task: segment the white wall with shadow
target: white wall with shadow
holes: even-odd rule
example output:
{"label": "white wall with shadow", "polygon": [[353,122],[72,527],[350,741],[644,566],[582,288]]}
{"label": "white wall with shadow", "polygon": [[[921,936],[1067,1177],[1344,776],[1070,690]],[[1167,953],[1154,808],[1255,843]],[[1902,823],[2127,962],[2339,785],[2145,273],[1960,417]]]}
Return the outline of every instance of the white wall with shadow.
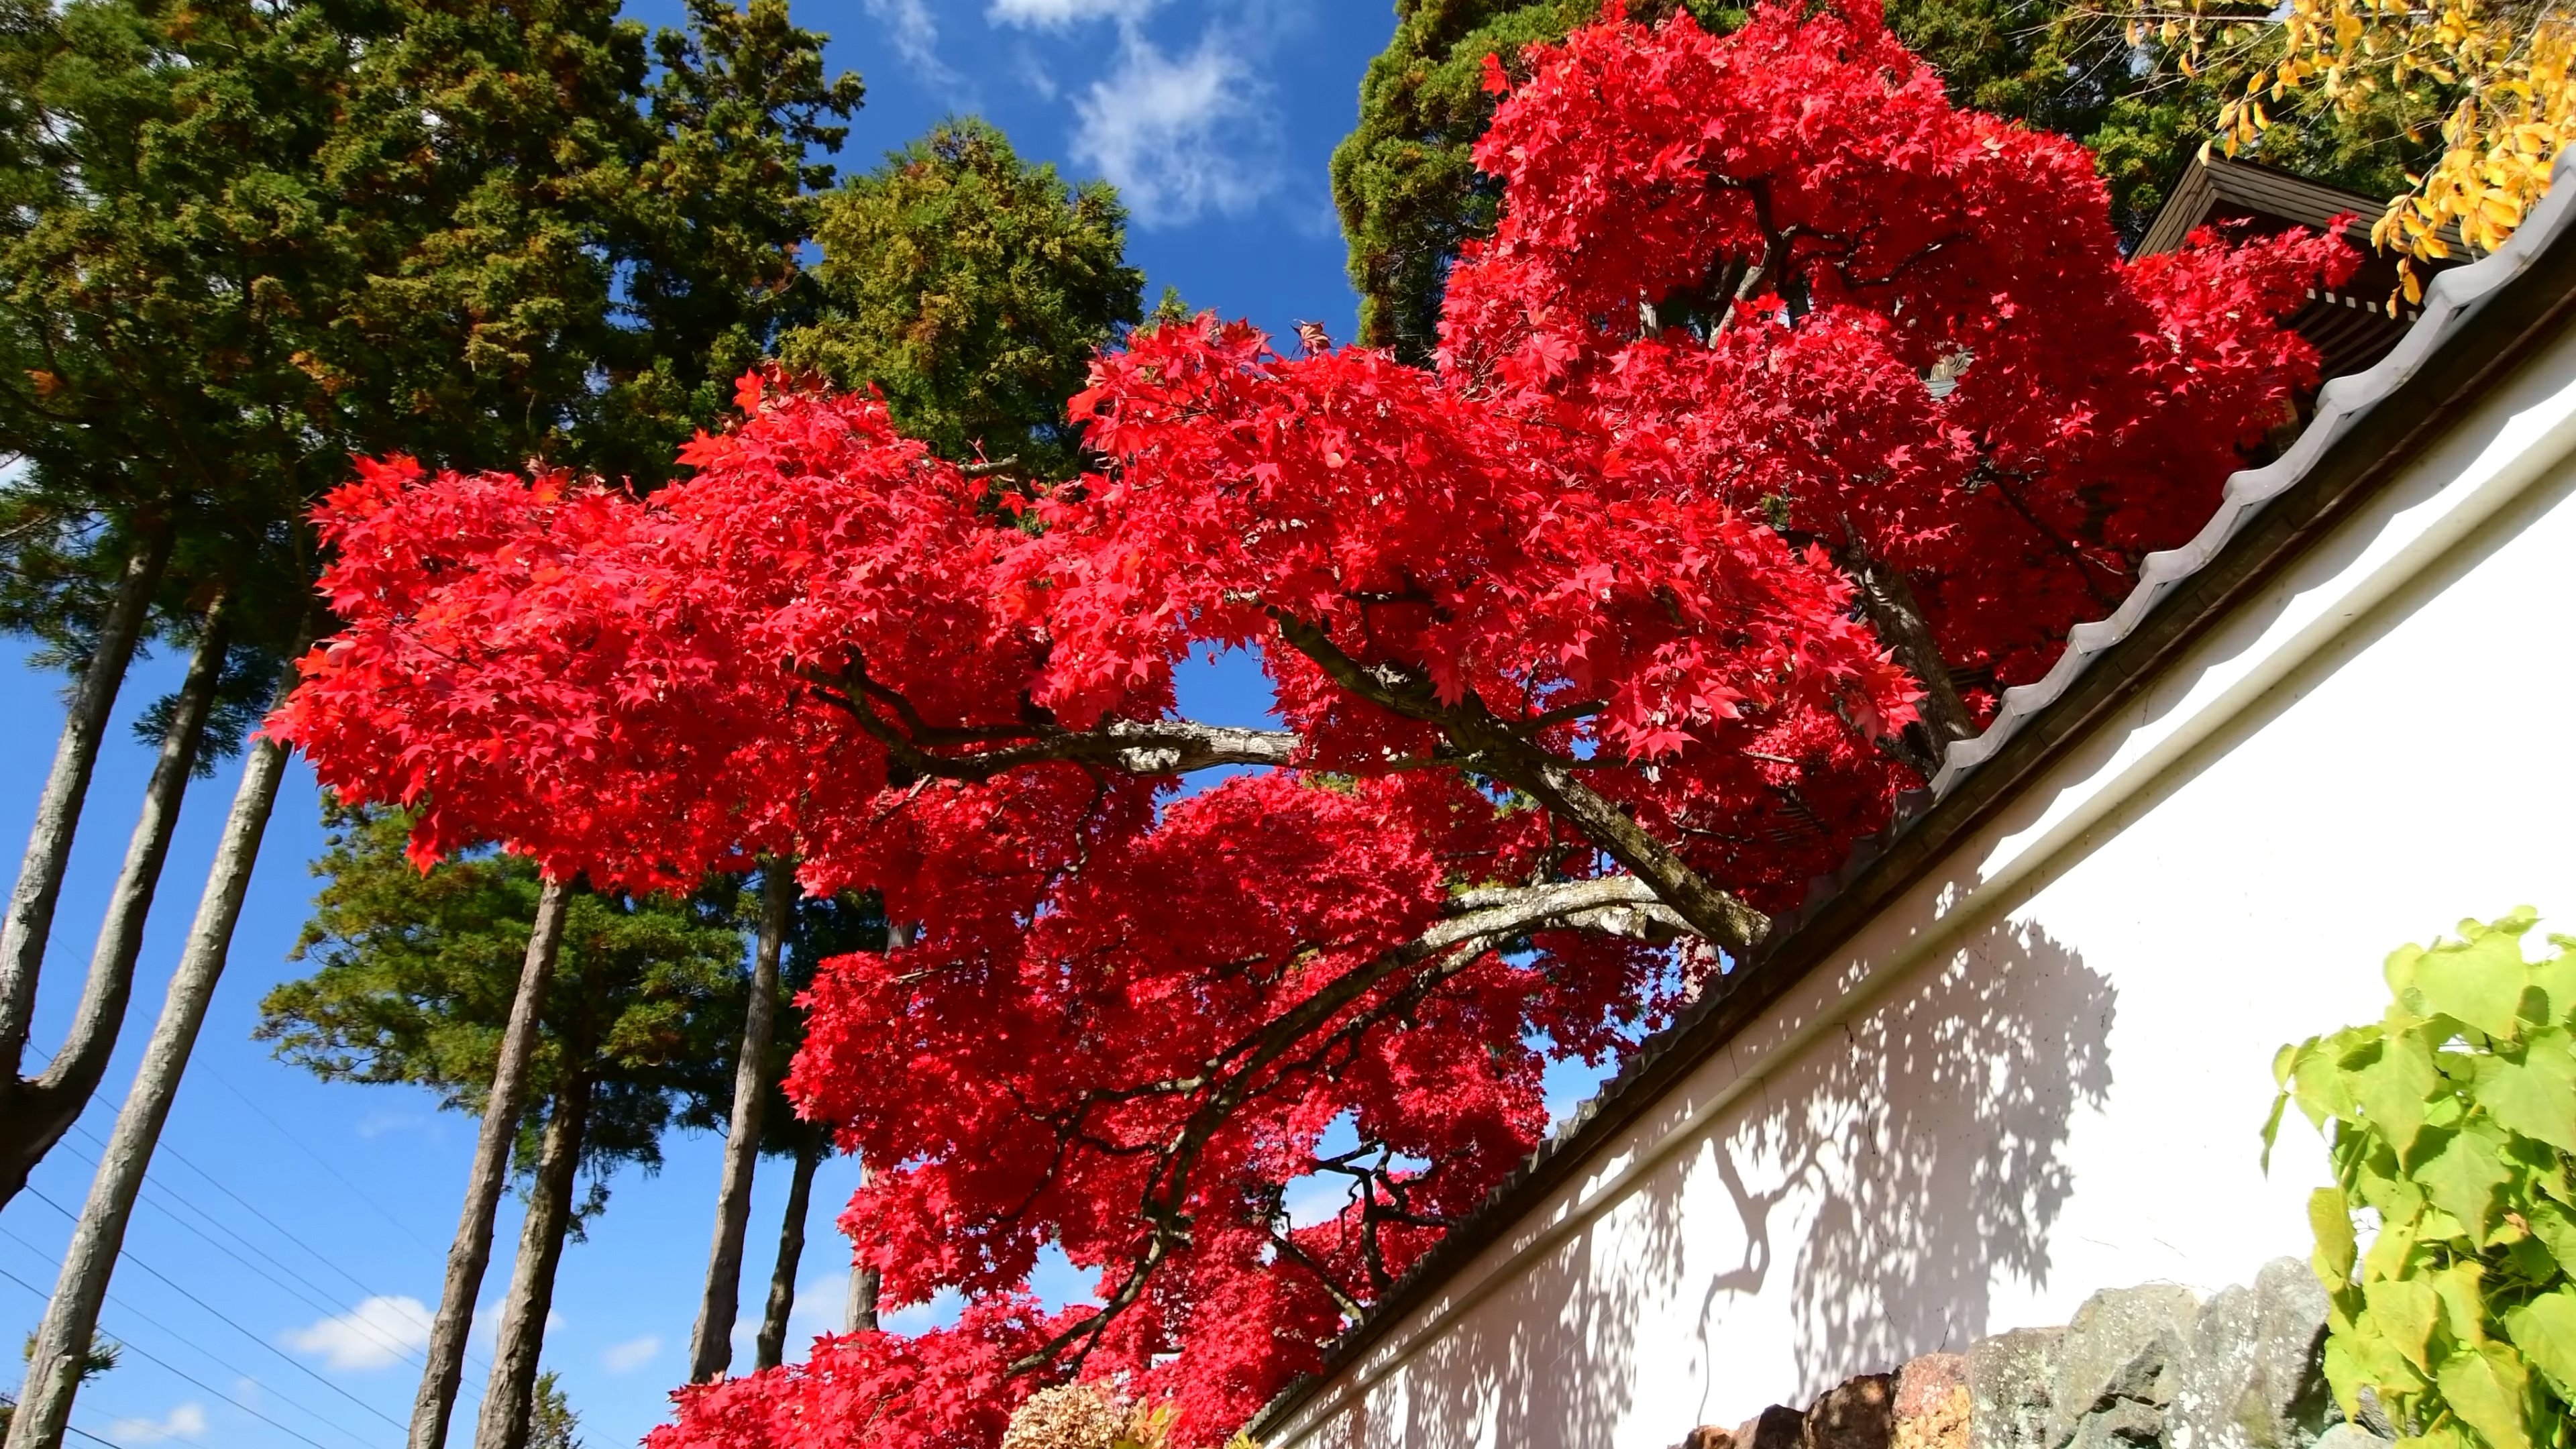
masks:
{"label": "white wall with shadow", "polygon": [[2576,597],[2576,340],[2537,358],[2360,511],[2206,637],[1769,1010],[1637,1117],[1268,1436],[1274,1449],[1650,1449],[1703,1422],[1735,1424],[1772,1402],[1800,1405],[1844,1378],[2015,1327],[2060,1323],[2094,1290],[2163,1279],[2211,1291],[2307,1247],[2306,1195],[2327,1178],[2322,1143],[2293,1115],[2267,1175],[2258,1161],[2275,1047],[2381,1014],[2385,953],[2527,901],[2543,909],[2543,928],[2576,932]]}

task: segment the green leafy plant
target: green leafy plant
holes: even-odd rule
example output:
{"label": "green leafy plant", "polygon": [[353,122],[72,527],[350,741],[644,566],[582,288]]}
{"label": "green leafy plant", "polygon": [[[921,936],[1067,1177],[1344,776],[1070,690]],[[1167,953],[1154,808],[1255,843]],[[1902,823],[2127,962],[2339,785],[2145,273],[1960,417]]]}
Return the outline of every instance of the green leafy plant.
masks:
{"label": "green leafy plant", "polygon": [[2383,1020],[2281,1048],[2274,1070],[2281,1087],[2264,1130],[2266,1164],[2284,1109],[2292,1100],[2329,1139],[2337,1184],[2313,1194],[2314,1267],[2332,1296],[2324,1372],[2346,1416],[2358,1418],[2368,1388],[2409,1445],[2457,1449],[2569,1449],[2576,1437],[2576,1174],[2576,939],[2553,935],[2548,959],[2527,960],[2520,943],[2538,917],[2525,907],[2491,924],[2462,921],[2459,939],[2401,948],[2385,962],[2393,1000]]}

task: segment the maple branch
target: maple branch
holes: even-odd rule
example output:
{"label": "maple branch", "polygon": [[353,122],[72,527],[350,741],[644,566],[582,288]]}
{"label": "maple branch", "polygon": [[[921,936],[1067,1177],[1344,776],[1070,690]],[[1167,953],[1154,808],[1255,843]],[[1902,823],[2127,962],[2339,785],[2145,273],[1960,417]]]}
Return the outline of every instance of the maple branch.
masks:
{"label": "maple branch", "polygon": [[1906,761],[1929,779],[1950,742],[1970,737],[1975,732],[1972,720],[1948,673],[1948,666],[1904,571],[1872,557],[1846,519],[1848,541],[1838,561],[1857,586],[1876,636],[1927,692],[1918,707],[1924,742],[1908,752],[1922,757]]}
{"label": "maple branch", "polygon": [[1465,893],[1448,903],[1454,914],[1337,978],[1268,1023],[1259,1033],[1220,1052],[1199,1075],[1165,1084],[1174,1094],[1208,1092],[1162,1151],[1163,1160],[1148,1177],[1139,1214],[1151,1225],[1143,1253],[1100,1307],[1006,1367],[1011,1377],[1048,1367],[1078,1341],[1089,1339],[1071,1359],[1077,1367],[1115,1318],[1139,1300],[1154,1273],[1175,1248],[1187,1246],[1192,1218],[1185,1210],[1192,1174],[1207,1144],[1241,1107],[1279,1080],[1258,1080],[1303,1042],[1391,977],[1429,961],[1433,965],[1396,997],[1336,1031],[1302,1061],[1309,1066],[1335,1044],[1411,1005],[1494,949],[1542,928],[1613,929],[1660,920],[1685,928],[1678,915],[1666,915],[1646,881],[1618,876]]}
{"label": "maple branch", "polygon": [[1400,715],[1440,726],[1464,753],[1466,763],[1531,796],[1654,889],[1656,895],[1698,934],[1736,956],[1749,950],[1769,928],[1769,918],[1706,881],[1670,846],[1642,828],[1613,802],[1576,778],[1576,765],[1559,760],[1520,737],[1467,691],[1456,705],[1443,704],[1427,679],[1390,665],[1362,665],[1336,646],[1320,627],[1275,607],[1269,611],[1284,639],[1346,689]]}
{"label": "maple branch", "polygon": [[[807,669],[799,672],[824,700],[843,711],[884,747],[895,762],[918,777],[980,783],[1028,765],[1052,762],[1078,763],[1143,775],[1182,774],[1224,765],[1283,766],[1293,764],[1303,741],[1292,731],[1208,725],[1186,720],[1138,721],[1112,718],[1089,730],[1070,730],[1041,722],[972,728],[927,726],[902,696],[869,679],[862,664],[854,663],[840,676]],[[958,754],[932,753],[932,748],[983,746]],[[900,723],[877,710],[878,701],[900,717]]]}

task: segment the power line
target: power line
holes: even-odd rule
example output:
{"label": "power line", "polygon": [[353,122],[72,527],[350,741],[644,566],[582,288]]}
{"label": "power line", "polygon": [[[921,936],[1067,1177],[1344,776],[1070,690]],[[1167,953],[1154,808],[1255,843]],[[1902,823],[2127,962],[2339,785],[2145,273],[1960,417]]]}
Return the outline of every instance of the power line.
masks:
{"label": "power line", "polygon": [[[316,1449],[331,1449],[318,1441],[286,1426],[215,1388],[127,1339],[119,1339],[120,1344],[205,1392]],[[50,1301],[50,1295],[4,1268],[0,1268],[0,1275],[40,1298]],[[347,1433],[347,1429],[334,1425],[340,1432]]]}
{"label": "power line", "polygon": [[[170,1192],[165,1185],[152,1181],[148,1174],[143,1185],[152,1192],[141,1199],[177,1225],[183,1227],[240,1264],[254,1276],[269,1282],[327,1317],[342,1318],[341,1306],[320,1295],[326,1291],[217,1219],[200,1206]],[[426,1364],[421,1353],[379,1333],[374,1326],[350,1314],[346,1319],[350,1327],[398,1358]],[[173,1204],[185,1208],[258,1255],[294,1281],[283,1279],[254,1263],[175,1210]],[[76,1161],[95,1163],[67,1145],[62,1150]]]}
{"label": "power line", "polygon": [[308,1144],[260,1106],[244,1091],[224,1077],[208,1072],[207,1076],[238,1098],[282,1137],[311,1159],[352,1194],[426,1250],[437,1254],[444,1250],[423,1238],[412,1228],[342,1174]]}
{"label": "power line", "polygon": [[[224,1195],[234,1200],[299,1250],[331,1269],[367,1297],[387,1298],[391,1296],[366,1283],[320,1250],[278,1222],[186,1156],[166,1140],[155,1145],[156,1158],[165,1155],[177,1161]],[[227,1225],[222,1223],[200,1205],[168,1193],[167,1183],[154,1184],[177,1201],[186,1202],[191,1210],[317,1293],[329,1295],[322,1286],[292,1269]],[[371,1328],[363,1330],[401,1357],[426,1365],[425,1355],[416,1350],[405,1350],[399,1345],[374,1334]],[[336,1315],[338,1311],[335,1305],[298,1294],[308,1304],[327,1314]],[[489,1361],[468,1349],[464,1356],[468,1362],[488,1373],[491,1367]],[[103,1153],[107,1146],[94,1133],[76,1123],[75,1129]],[[252,1266],[252,1272],[291,1292],[295,1291],[272,1276]],[[171,1214],[202,1237],[205,1233]],[[151,1181],[147,1168],[147,1184]]]}
{"label": "power line", "polygon": [[[122,1315],[141,1321],[193,1349],[221,1368],[247,1382],[258,1383],[257,1376],[217,1354],[190,1334],[144,1312],[111,1291],[105,1297]],[[282,1402],[327,1425],[337,1432],[363,1438],[345,1425],[324,1415],[312,1407],[272,1387],[270,1391]],[[39,1247],[5,1226],[0,1226],[0,1234],[17,1243],[59,1275],[60,1264]],[[163,1361],[138,1348],[157,1363]]]}
{"label": "power line", "polygon": [[[272,1355],[327,1388],[398,1429],[407,1431],[407,1427],[316,1372],[196,1295],[129,1251],[121,1251],[120,1255]],[[26,1190],[67,1217],[73,1216],[32,1187]],[[244,1377],[251,1377],[237,1366],[217,1359],[223,1366]],[[318,1419],[324,1418],[307,1406],[297,1405]],[[352,1432],[334,1422],[332,1426],[345,1433]],[[204,1345],[195,1345],[204,1352]]]}

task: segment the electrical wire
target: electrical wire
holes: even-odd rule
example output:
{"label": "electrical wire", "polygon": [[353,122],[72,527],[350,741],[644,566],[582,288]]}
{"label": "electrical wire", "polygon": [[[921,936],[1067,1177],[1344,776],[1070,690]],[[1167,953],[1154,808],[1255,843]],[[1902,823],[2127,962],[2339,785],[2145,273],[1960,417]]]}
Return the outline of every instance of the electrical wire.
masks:
{"label": "electrical wire", "polygon": [[[203,1208],[171,1193],[147,1175],[141,1201],[238,1263],[255,1277],[261,1278],[328,1317],[343,1317],[340,1305],[320,1295],[326,1291],[206,1212]],[[425,1366],[424,1354],[378,1332],[374,1326],[350,1314],[345,1320],[350,1327],[396,1358]],[[251,1261],[175,1210],[181,1206],[260,1256],[294,1281],[288,1282]],[[95,1167],[95,1160],[83,1157],[77,1150],[66,1145],[60,1149],[73,1159]]]}
{"label": "electrical wire", "polygon": [[[267,1352],[323,1386],[399,1430],[407,1430],[407,1426],[347,1391],[235,1320],[129,1251],[120,1251],[121,1256]],[[28,1193],[68,1217],[74,1216],[34,1188],[29,1186]],[[235,1365],[224,1363],[225,1367],[245,1377],[251,1377]],[[350,1432],[345,1427],[333,1424],[343,1432]],[[306,1413],[315,1412],[306,1406]]]}
{"label": "electrical wire", "polygon": [[[118,1342],[147,1360],[239,1410],[316,1449],[330,1449],[330,1447],[279,1422],[237,1400],[127,1339],[120,1338]],[[50,1301],[50,1295],[4,1268],[0,1268],[0,1275],[40,1298]],[[342,1434],[350,1431],[334,1425]]]}
{"label": "electrical wire", "polygon": [[443,1253],[441,1248],[425,1239],[416,1231],[349,1179],[301,1138],[270,1114],[245,1092],[226,1078],[208,1071],[203,1074],[230,1092],[286,1140],[313,1161],[357,1198],[420,1246],[433,1253]]}

